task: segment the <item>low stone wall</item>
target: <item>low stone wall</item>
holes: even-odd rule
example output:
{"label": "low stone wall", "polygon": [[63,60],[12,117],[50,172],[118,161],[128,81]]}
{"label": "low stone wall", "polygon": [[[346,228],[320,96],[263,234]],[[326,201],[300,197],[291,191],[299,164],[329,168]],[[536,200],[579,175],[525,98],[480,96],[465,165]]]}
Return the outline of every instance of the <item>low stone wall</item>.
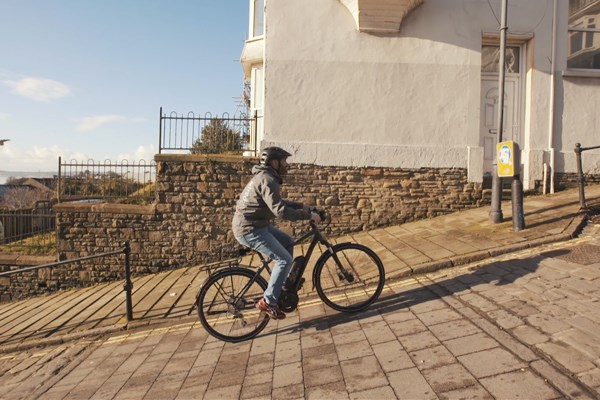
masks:
{"label": "low stone wall", "polygon": [[[48,268],[42,268],[38,270],[27,272],[23,272],[3,277],[0,277],[0,303],[10,301],[24,297],[39,295],[50,291],[59,289],[58,282],[52,278],[52,271]],[[7,272],[33,266],[50,264],[56,261],[55,257],[43,256],[31,256],[4,254],[0,254],[0,272]]]}
{"label": "low stone wall", "polygon": [[[135,205],[63,203],[56,206],[59,255],[61,259],[72,259],[120,249],[126,241],[130,241],[132,270],[136,274],[150,273],[217,260],[237,245],[230,229],[233,211],[239,194],[251,176],[251,170],[257,160],[239,157],[184,155],[157,155],[156,200],[154,204],[142,206]],[[431,169],[404,170],[389,168],[361,168],[327,167],[300,164],[293,165],[282,189],[283,197],[325,208],[332,216],[332,222],[328,229],[330,234],[339,234],[368,229],[451,213],[466,208],[483,205],[481,184],[468,183],[466,169]],[[116,257],[110,260],[95,261],[55,269],[53,278],[61,282],[60,288],[67,282],[72,286],[124,279],[123,258]],[[305,222],[281,223],[283,228],[295,234],[306,227]]]}
{"label": "low stone wall", "polygon": [[[577,173],[556,173],[555,176],[555,185],[557,190],[561,190],[578,187],[579,183],[579,178]],[[584,174],[584,181],[587,183],[600,183],[600,174]]]}
{"label": "low stone wall", "polygon": [[283,194],[290,198],[299,199],[327,210],[332,216],[331,232],[337,234],[398,224],[414,220],[433,217],[480,205],[482,196],[481,185],[466,182],[466,169],[436,169],[424,168],[416,170],[405,170],[386,168],[362,168],[318,167],[310,165],[299,165],[291,171],[286,180],[289,184],[283,187]]}

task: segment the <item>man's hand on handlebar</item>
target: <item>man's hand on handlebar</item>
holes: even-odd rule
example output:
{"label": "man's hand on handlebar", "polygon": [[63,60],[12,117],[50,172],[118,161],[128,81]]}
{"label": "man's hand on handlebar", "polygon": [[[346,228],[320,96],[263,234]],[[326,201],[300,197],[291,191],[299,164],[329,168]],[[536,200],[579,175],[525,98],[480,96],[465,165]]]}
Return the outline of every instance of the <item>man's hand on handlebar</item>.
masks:
{"label": "man's hand on handlebar", "polygon": [[315,223],[319,223],[325,220],[327,217],[325,210],[320,210],[315,207],[310,206],[312,207],[308,207],[308,211],[311,215],[311,219],[310,217],[311,222]]}
{"label": "man's hand on handlebar", "polygon": [[320,223],[322,219],[321,220],[321,216],[318,213],[314,212],[311,213],[311,219],[310,217],[311,222],[316,223]]}

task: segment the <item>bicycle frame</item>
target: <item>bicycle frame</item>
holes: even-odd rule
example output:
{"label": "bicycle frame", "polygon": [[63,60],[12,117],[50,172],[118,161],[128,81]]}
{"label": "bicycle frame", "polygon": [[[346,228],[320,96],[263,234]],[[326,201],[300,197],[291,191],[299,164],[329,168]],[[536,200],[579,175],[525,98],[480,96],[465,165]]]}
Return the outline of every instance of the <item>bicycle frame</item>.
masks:
{"label": "bicycle frame", "polygon": [[[312,237],[312,239],[305,254],[304,262],[300,267],[296,281],[294,285],[301,279],[308,264],[308,261],[318,243],[320,243],[330,249],[332,245],[321,232],[315,223],[311,221],[310,224],[311,229],[307,232],[294,239],[293,247],[303,242],[310,237]],[[264,256],[259,252],[255,250],[250,250],[258,254],[261,264],[256,271],[254,277],[241,289],[239,294],[235,297],[234,301],[238,301],[254,283],[257,277],[266,269],[270,276],[272,274],[269,265],[273,260]],[[337,264],[340,265],[339,261],[335,256]],[[314,280],[313,282],[313,289],[314,287]]]}
{"label": "bicycle frame", "polygon": [[[384,266],[378,256],[366,246],[354,242],[331,243],[315,223],[311,222],[308,230],[292,240],[292,247],[305,242],[303,255],[295,258],[293,274],[287,277],[284,288],[278,300],[278,307],[286,313],[295,311],[298,307],[302,287],[305,280],[303,276],[307,269],[309,262],[313,265],[312,276],[313,288],[324,303],[336,311],[351,313],[363,310],[376,301],[383,288],[385,280]],[[269,265],[273,260],[257,251],[247,248],[239,252],[238,257],[203,267],[209,274],[200,289],[195,302],[201,323],[210,334],[221,340],[235,342],[253,338],[267,326],[269,318],[257,305],[267,287],[268,277],[262,272],[266,269],[270,275],[272,271]],[[243,264],[241,258],[247,255],[254,257],[255,253],[261,261],[257,266],[252,257],[248,263]],[[319,244],[318,254],[313,253]]]}
{"label": "bicycle frame", "polygon": [[[345,269],[333,250],[333,246],[321,232],[315,223],[311,221],[310,224],[311,229],[307,232],[294,239],[293,246],[303,242],[308,238],[313,237],[304,256],[304,262],[300,266],[296,279],[293,283],[293,287],[297,287],[300,280],[301,280],[308,265],[308,262],[317,244],[322,244],[327,247],[338,267],[340,272],[340,278],[344,278],[350,280],[352,279],[351,275]],[[266,269],[270,276],[271,272],[269,265],[272,259],[265,257],[259,252],[253,249],[249,251],[256,253],[261,261],[261,265],[256,271],[252,279],[248,281],[246,285],[242,288],[236,297],[232,301],[233,304],[237,303],[239,300],[255,282],[258,276]],[[250,266],[239,265],[238,267],[234,267],[230,266],[230,268],[246,268]],[[313,290],[315,286],[315,277],[313,273]]]}

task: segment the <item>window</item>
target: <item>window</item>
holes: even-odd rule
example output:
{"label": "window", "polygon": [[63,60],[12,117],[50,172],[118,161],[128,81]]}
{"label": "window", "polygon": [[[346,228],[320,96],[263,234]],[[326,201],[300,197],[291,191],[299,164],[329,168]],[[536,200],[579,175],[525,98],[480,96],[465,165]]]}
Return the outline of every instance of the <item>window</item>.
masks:
{"label": "window", "polygon": [[256,37],[264,35],[264,0],[251,0],[250,21],[250,27],[251,37]]}
{"label": "window", "polygon": [[[482,45],[482,72],[499,73],[499,65],[500,49],[498,46],[488,45]],[[520,67],[520,54],[519,47],[506,47],[505,52],[505,73],[519,73]]]}
{"label": "window", "polygon": [[600,0],[569,0],[569,45],[567,63],[567,68],[572,69],[577,69],[600,70]]}

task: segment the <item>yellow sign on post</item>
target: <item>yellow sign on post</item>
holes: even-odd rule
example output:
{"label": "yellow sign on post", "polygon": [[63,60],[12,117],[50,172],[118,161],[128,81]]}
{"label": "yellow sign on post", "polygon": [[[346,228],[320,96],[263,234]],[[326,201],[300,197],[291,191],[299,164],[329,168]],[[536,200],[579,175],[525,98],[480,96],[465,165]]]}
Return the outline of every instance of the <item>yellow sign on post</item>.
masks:
{"label": "yellow sign on post", "polygon": [[497,144],[497,169],[499,177],[514,177],[514,148],[513,141],[505,141]]}

